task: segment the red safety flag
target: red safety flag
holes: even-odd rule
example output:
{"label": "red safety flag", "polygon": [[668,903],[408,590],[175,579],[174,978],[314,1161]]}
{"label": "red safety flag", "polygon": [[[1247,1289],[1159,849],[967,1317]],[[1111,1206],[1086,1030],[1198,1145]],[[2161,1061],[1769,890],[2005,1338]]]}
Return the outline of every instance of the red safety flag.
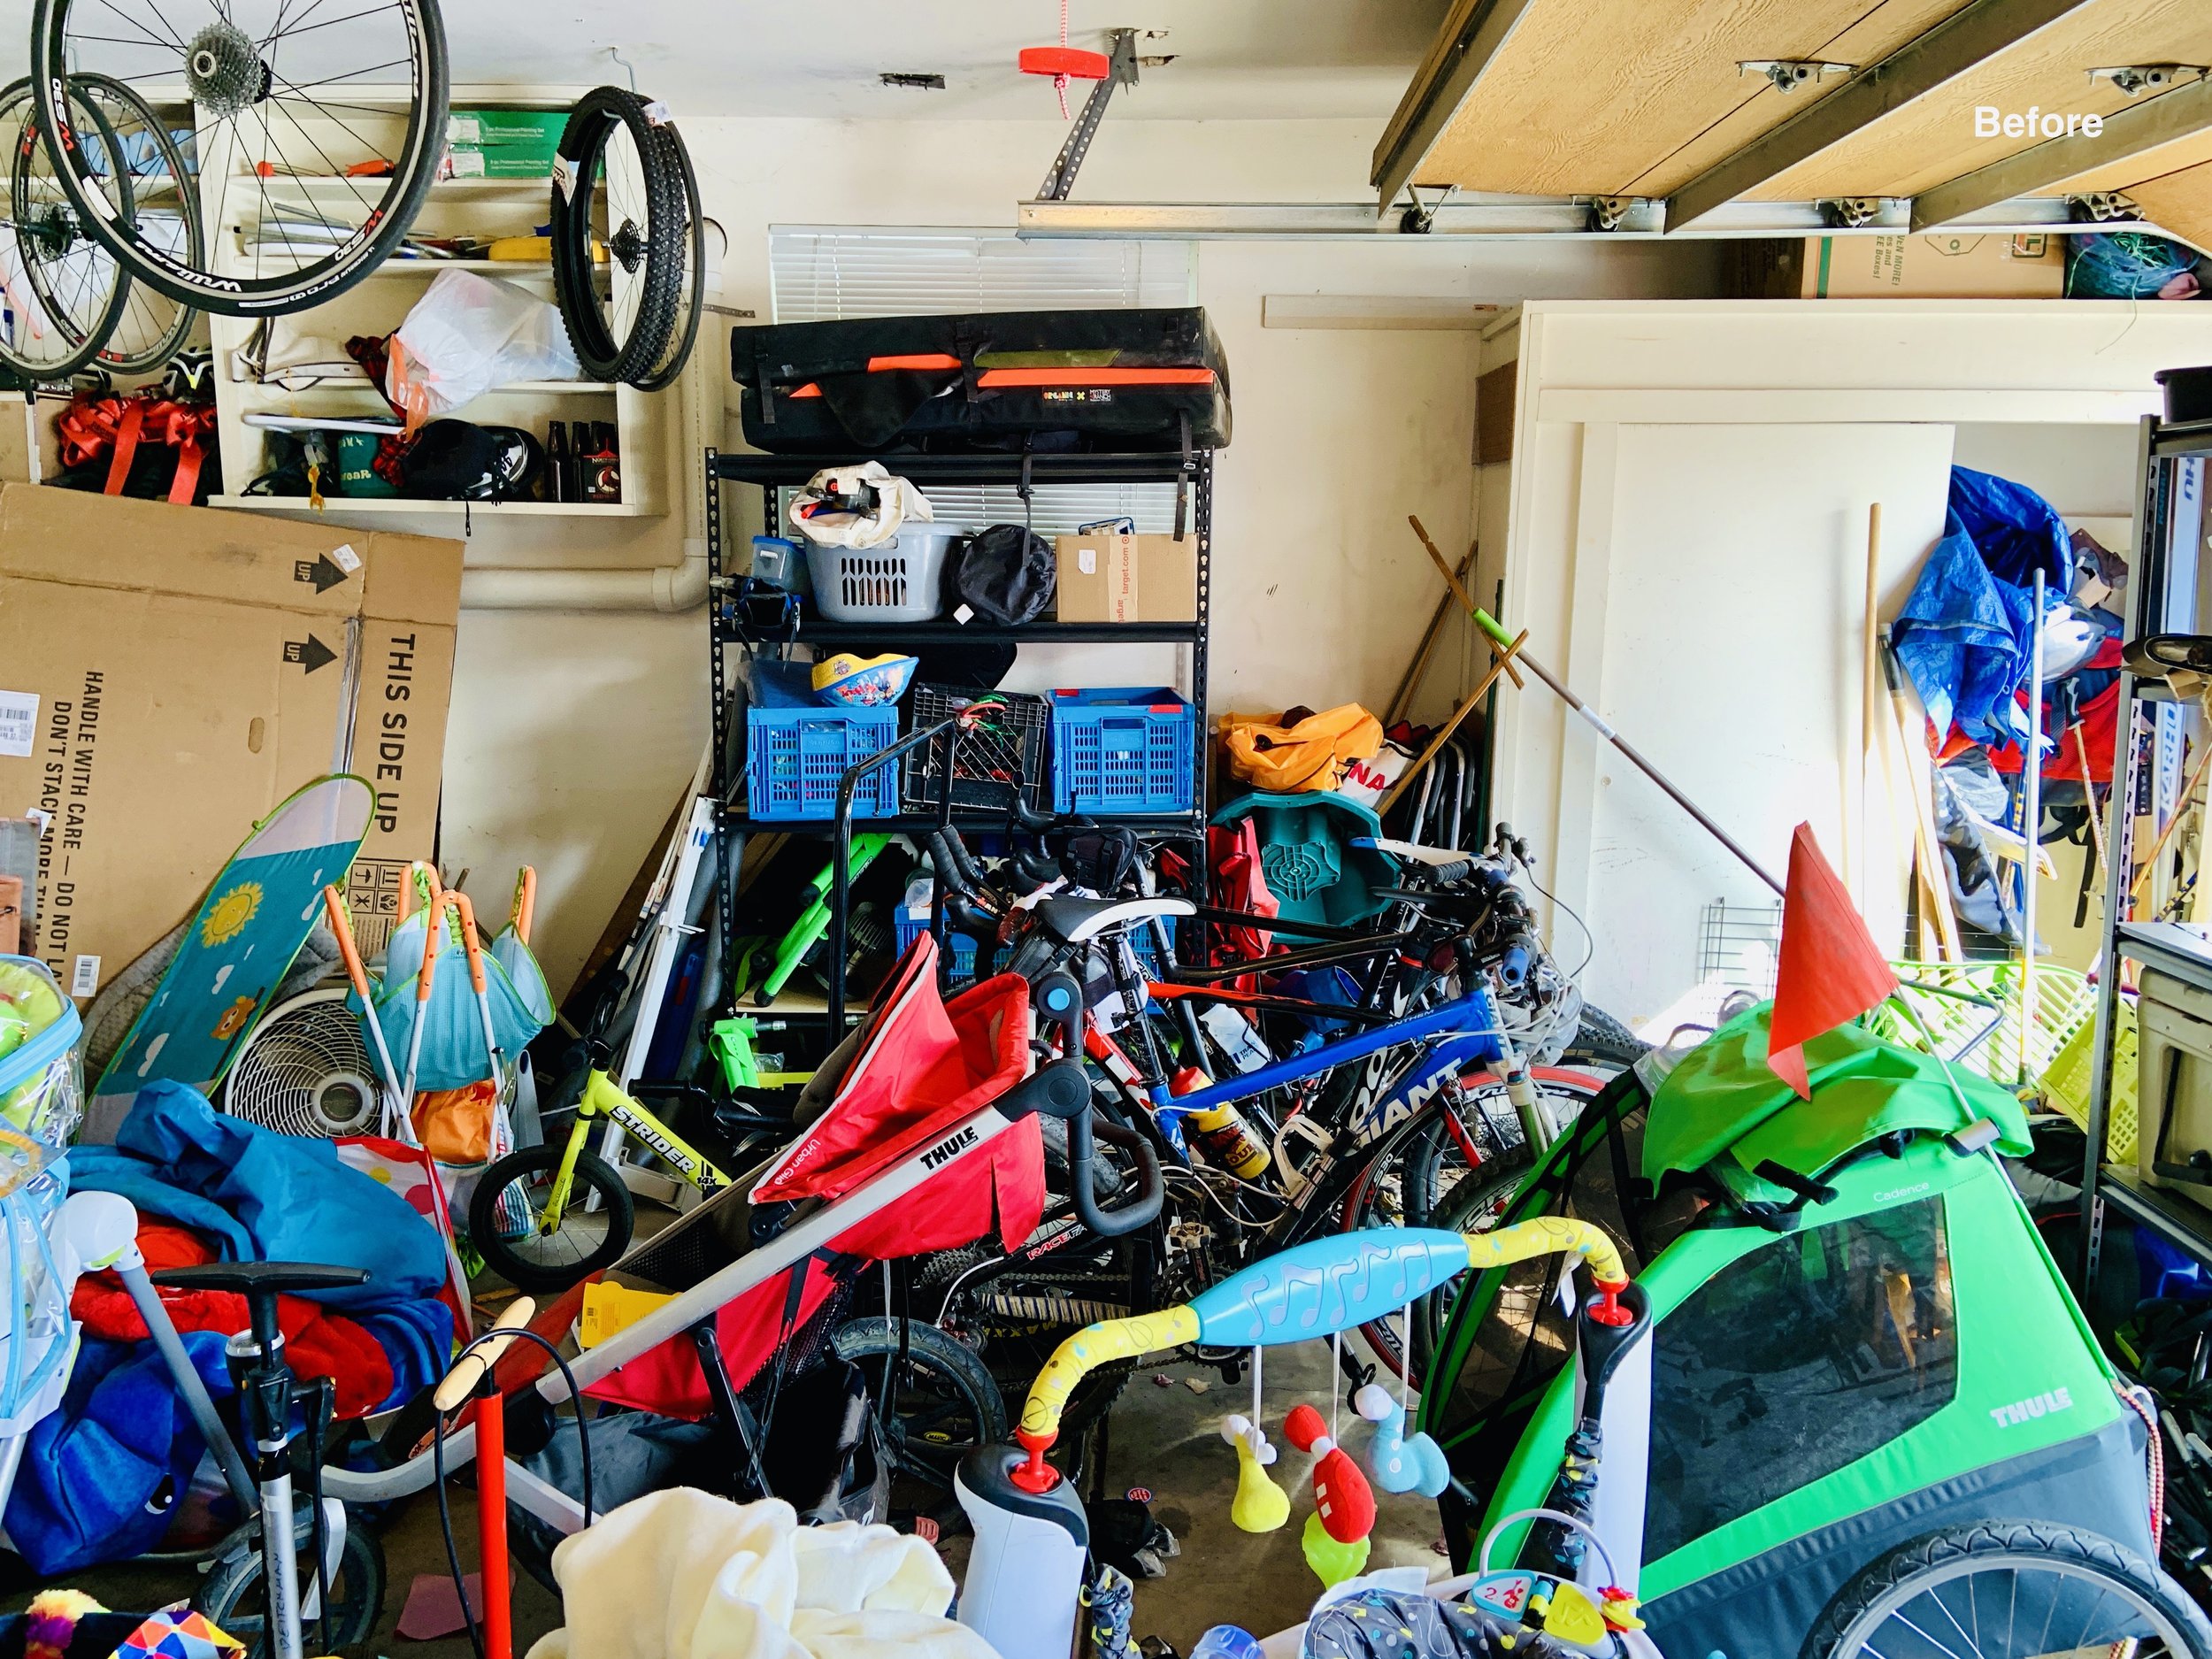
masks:
{"label": "red safety flag", "polygon": [[1893,970],[1872,938],[1843,884],[1820,852],[1809,824],[1800,823],[1793,834],[1786,892],[1776,992],[1770,1014],[1768,1064],[1802,1099],[1811,1097],[1801,1044],[1878,1005],[1899,987]]}

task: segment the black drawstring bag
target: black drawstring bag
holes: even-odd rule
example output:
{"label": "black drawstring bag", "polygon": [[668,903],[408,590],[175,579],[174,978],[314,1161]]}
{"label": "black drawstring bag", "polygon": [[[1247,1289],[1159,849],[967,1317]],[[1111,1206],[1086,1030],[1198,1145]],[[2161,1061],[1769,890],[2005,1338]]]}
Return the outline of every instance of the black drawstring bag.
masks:
{"label": "black drawstring bag", "polygon": [[964,603],[986,622],[1002,626],[1020,626],[1037,619],[1051,608],[1056,593],[1056,565],[1051,544],[1023,526],[1002,524],[982,530],[961,547],[952,564],[950,609]]}

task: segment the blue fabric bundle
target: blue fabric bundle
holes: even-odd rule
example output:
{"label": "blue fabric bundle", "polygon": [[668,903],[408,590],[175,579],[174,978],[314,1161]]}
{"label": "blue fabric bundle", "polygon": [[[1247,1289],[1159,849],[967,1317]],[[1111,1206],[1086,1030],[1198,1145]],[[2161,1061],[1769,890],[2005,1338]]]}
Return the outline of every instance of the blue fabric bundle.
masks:
{"label": "blue fabric bundle", "polygon": [[[386,1352],[395,1380],[383,1409],[398,1406],[441,1374],[451,1353],[452,1316],[439,1296],[446,1278],[442,1244],[435,1232],[398,1194],[340,1163],[331,1141],[290,1137],[215,1111],[198,1093],[172,1081],[142,1089],[113,1148],[75,1147],[69,1158],[73,1189],[117,1192],[141,1210],[218,1239],[226,1259],[290,1261],[365,1268],[366,1283],[308,1294],[363,1326]],[[5,1519],[10,1539],[42,1578],[142,1554],[158,1541],[204,1450],[204,1443],[152,1343],[119,1343],[85,1339],[60,1408],[33,1427]],[[232,1394],[219,1333],[182,1333],[185,1349],[219,1403]]]}

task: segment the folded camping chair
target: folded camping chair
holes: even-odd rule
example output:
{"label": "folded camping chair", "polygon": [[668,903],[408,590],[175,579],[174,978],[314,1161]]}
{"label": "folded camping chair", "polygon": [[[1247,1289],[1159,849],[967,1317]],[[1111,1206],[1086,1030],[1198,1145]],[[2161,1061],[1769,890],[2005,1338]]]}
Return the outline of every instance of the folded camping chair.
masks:
{"label": "folded camping chair", "polygon": [[[662,1343],[585,1386],[593,1397],[668,1417],[718,1419],[748,1457],[759,1444],[758,1425],[777,1414],[782,1384],[820,1356],[863,1267],[891,1259],[964,1247],[993,1233],[1010,1249],[1029,1238],[1041,1220],[1044,1193],[1042,1135],[1037,1118],[1008,1102],[1034,1074],[1028,983],[1015,974],[986,979],[946,1002],[939,995],[936,942],[925,934],[906,952],[864,1024],[832,1056],[801,1098],[799,1139],[763,1165],[632,1251],[604,1276],[626,1287],[685,1296],[753,1249],[905,1172],[919,1156],[927,1171],[895,1205],[855,1202],[856,1221],[797,1262],[718,1303],[705,1301],[680,1337]],[[1012,1121],[986,1141],[970,1119],[996,1102]]]}

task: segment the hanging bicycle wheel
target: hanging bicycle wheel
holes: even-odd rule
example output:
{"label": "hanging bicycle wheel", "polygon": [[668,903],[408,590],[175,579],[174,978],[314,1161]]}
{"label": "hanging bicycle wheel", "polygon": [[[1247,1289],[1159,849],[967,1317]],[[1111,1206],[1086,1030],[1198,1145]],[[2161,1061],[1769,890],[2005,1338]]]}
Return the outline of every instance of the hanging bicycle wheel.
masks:
{"label": "hanging bicycle wheel", "polygon": [[[127,216],[138,230],[196,264],[204,257],[204,241],[195,176],[173,127],[191,125],[188,114],[167,120],[130,88],[104,75],[73,76],[70,91],[89,158],[104,172],[103,189],[111,202],[127,205]],[[126,278],[126,296],[95,357],[97,366],[122,375],[148,373],[165,365],[189,337],[196,314],[195,308]],[[35,257],[28,260],[30,280],[51,312],[62,309],[67,256],[57,265]],[[42,195],[65,208],[51,178],[51,157],[46,146],[17,151],[14,180],[19,204],[28,173],[48,173]],[[113,256],[89,238],[79,240],[78,253],[112,261]],[[98,134],[96,154],[88,134]]]}
{"label": "hanging bicycle wheel", "polygon": [[[434,0],[36,0],[32,26],[33,93],[63,194],[130,277],[182,303],[234,317],[288,312],[327,301],[370,273],[407,232],[434,180],[444,149],[448,83],[443,30]],[[196,107],[201,204],[207,222],[239,229],[234,249],[210,238],[197,253],[172,246],[173,224],[116,213],[98,186],[97,162],[59,101],[63,66],[73,76],[102,75],[135,89],[179,88]]]}
{"label": "hanging bicycle wheel", "polygon": [[667,344],[652,368],[632,382],[640,390],[652,392],[665,389],[680,376],[695,345],[703,311],[707,222],[703,214],[695,173],[681,135],[672,124],[659,129],[671,146],[680,173],[686,220],[680,240],[681,259],[673,322]]}
{"label": "hanging bicycle wheel", "polygon": [[[79,214],[62,192],[37,134],[39,121],[27,80],[0,88],[0,141],[10,146],[11,171],[6,220],[0,227],[0,298],[5,298],[5,318],[0,320],[0,366],[35,382],[65,380],[95,358],[127,300],[128,282],[111,253],[84,234]],[[94,147],[112,153],[113,146],[94,128],[95,111],[80,109]],[[128,182],[110,180],[112,204],[127,210]]]}
{"label": "hanging bicycle wheel", "polygon": [[679,328],[687,262],[695,271],[703,264],[703,227],[687,153],[672,127],[657,123],[644,100],[620,88],[601,87],[587,94],[571,111],[560,144],[549,211],[556,296],[580,362],[595,379],[645,383],[664,369]]}

